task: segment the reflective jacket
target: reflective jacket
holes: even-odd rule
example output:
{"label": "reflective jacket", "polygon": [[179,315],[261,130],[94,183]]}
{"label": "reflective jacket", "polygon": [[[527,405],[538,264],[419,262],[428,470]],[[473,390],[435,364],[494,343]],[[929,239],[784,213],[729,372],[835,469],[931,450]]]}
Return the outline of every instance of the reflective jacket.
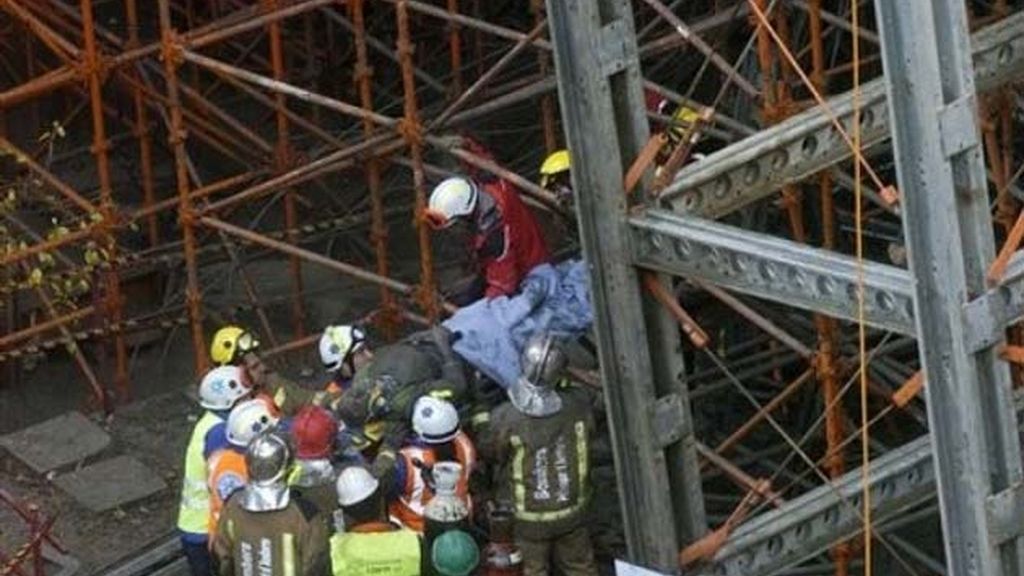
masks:
{"label": "reflective jacket", "polygon": [[227,502],[220,517],[216,536],[213,540],[212,552],[219,576],[321,576],[327,573],[329,563],[327,522],[314,506],[302,497],[292,493],[288,505],[283,509],[274,511],[250,512],[241,506],[243,491],[237,491]]}
{"label": "reflective jacket", "polygon": [[205,535],[209,532],[208,527],[210,512],[210,494],[207,482],[207,469],[204,453],[207,434],[218,424],[223,423],[223,418],[207,410],[195,425],[186,450],[183,477],[183,483],[177,525],[182,532],[195,535]]}
{"label": "reflective jacket", "polygon": [[208,478],[208,488],[210,495],[209,531],[212,538],[216,533],[217,523],[225,502],[229,499],[232,494],[245,486],[248,481],[248,476],[244,453],[234,446],[215,451],[207,460]]}
{"label": "reflective jacket", "polygon": [[493,411],[490,427],[480,447],[502,470],[499,492],[500,497],[514,504],[517,530],[530,539],[546,539],[560,535],[583,525],[590,489],[589,435],[593,427],[592,409],[587,393],[575,386],[558,390],[563,402],[559,413],[544,417],[531,417],[520,412],[509,403],[502,404]]}
{"label": "reflective jacket", "polygon": [[[398,454],[404,464],[399,468],[404,471],[404,478],[398,478],[405,481],[398,485],[400,492],[397,499],[393,501],[389,507],[389,514],[404,526],[422,534],[426,523],[423,516],[425,507],[434,498],[434,492],[425,482],[422,469],[416,463],[417,459],[422,465],[431,466],[437,462],[436,451],[431,446],[410,445],[401,449]],[[467,435],[462,431],[452,440],[456,461],[463,467],[456,489],[456,494],[462,498],[471,510],[472,504],[469,494],[469,480],[477,460],[475,447]]]}
{"label": "reflective jacket", "polygon": [[373,523],[356,526],[344,533],[333,535],[330,540],[330,550],[332,573],[336,576],[419,576],[421,572],[422,553],[420,539],[414,531],[384,523]]}
{"label": "reflective jacket", "polygon": [[500,179],[481,184],[481,192],[494,199],[496,214],[488,214],[486,209],[480,209],[473,244],[486,285],[484,294],[486,298],[512,295],[518,292],[521,281],[536,266],[550,262],[551,256],[540,229],[532,213],[519,196],[519,192],[505,180]]}

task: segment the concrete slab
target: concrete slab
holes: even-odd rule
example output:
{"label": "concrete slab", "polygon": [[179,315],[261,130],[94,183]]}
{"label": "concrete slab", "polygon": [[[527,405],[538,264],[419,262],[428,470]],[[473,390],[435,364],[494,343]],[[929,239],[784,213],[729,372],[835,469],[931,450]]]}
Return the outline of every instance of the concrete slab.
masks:
{"label": "concrete slab", "polygon": [[20,460],[37,472],[43,474],[69,464],[75,463],[100,452],[110,444],[111,438],[104,430],[80,413],[74,411],[5,436],[0,437],[0,444]]}
{"label": "concrete slab", "polygon": [[102,512],[149,496],[163,490],[167,487],[162,478],[133,457],[127,456],[118,456],[86,467],[71,473],[57,477],[53,482],[60,488],[74,497],[77,502],[96,512]]}

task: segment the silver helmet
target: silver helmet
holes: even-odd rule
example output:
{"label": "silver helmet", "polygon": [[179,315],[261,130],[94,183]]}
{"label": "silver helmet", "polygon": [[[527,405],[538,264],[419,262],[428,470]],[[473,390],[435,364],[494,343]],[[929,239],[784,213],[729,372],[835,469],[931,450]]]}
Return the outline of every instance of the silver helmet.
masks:
{"label": "silver helmet", "polygon": [[510,400],[514,407],[524,414],[536,417],[545,417],[560,411],[562,404],[561,398],[554,387],[565,372],[568,365],[568,358],[560,343],[552,336],[546,333],[533,335],[525,344],[521,357],[521,375],[507,391]]}
{"label": "silver helmet", "polygon": [[520,358],[522,376],[536,387],[553,387],[563,375],[568,365],[568,357],[562,345],[551,335],[547,333],[540,333],[532,336],[527,340]]}
{"label": "silver helmet", "polygon": [[253,512],[264,512],[284,509],[290,501],[290,492],[286,480],[292,461],[291,449],[285,439],[272,432],[267,432],[252,440],[246,449],[245,460],[250,480],[244,490],[241,504],[244,509]]}

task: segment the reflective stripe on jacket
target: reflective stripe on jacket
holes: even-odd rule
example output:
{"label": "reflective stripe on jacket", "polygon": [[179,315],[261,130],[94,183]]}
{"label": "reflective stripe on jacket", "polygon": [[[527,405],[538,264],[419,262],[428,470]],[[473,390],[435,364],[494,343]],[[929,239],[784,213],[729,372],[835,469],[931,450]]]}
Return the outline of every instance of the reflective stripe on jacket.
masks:
{"label": "reflective stripe on jacket", "polygon": [[[436,463],[436,451],[428,446],[417,446],[413,445],[401,449],[399,453],[405,462],[405,484],[400,495],[389,507],[389,513],[406,527],[419,533],[423,533],[425,525],[423,514],[426,506],[434,496],[434,491],[425,483],[421,468],[415,464],[416,459],[428,467]],[[456,489],[456,494],[465,500],[468,508],[472,510],[472,503],[469,494],[469,479],[477,460],[475,447],[467,435],[462,431],[452,441],[454,446],[456,460],[463,467]]]}
{"label": "reflective stripe on jacket", "polygon": [[207,468],[203,453],[206,435],[214,426],[223,421],[220,417],[207,410],[194,427],[185,455],[182,492],[177,525],[181,531],[194,534],[207,534],[210,511],[210,494],[207,482]]}
{"label": "reflective stripe on jacket", "polygon": [[421,547],[419,538],[414,531],[403,529],[375,532],[362,532],[354,531],[333,535],[330,540],[330,549],[332,572],[335,576],[419,576],[421,567]]}

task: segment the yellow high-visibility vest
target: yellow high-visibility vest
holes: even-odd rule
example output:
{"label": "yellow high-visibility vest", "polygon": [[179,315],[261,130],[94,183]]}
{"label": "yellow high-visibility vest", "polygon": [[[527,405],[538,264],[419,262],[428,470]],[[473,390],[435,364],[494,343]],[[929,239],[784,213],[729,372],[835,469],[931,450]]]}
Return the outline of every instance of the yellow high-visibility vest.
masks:
{"label": "yellow high-visibility vest", "polygon": [[207,434],[215,426],[224,420],[209,410],[203,416],[196,424],[186,451],[182,492],[177,525],[181,531],[196,534],[208,534],[210,511],[210,495],[207,483],[207,468],[203,453]]}
{"label": "yellow high-visibility vest", "polygon": [[332,536],[330,540],[330,549],[333,575],[338,576],[420,576],[421,551],[419,538],[413,531],[404,528],[399,530],[380,532],[348,532]]}

